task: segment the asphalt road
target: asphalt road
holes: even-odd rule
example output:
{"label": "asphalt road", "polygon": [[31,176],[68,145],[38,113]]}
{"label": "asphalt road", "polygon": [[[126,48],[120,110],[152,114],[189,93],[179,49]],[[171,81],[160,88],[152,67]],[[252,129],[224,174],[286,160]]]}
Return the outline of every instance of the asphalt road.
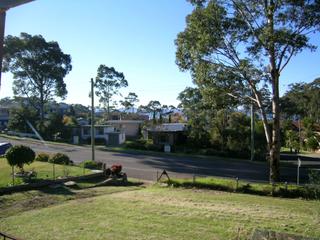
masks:
{"label": "asphalt road", "polygon": [[[122,152],[113,152],[102,150],[95,150],[96,161],[100,161],[105,163],[109,166],[115,163],[122,164],[124,170],[128,176],[145,180],[156,180],[157,176],[157,171],[159,175],[164,169],[168,172],[170,177],[185,177],[192,178],[193,175],[202,176],[239,177],[241,179],[252,181],[268,181],[268,163],[254,162],[243,160],[226,159],[215,157],[210,157],[176,156],[158,153],[150,154],[142,154]],[[25,139],[13,140],[8,138],[0,137],[0,142],[9,142],[13,145],[22,144],[30,146],[34,151],[52,153],[61,152],[66,154],[76,163],[91,159],[91,147],[83,146],[78,146],[63,144],[45,144],[39,141]],[[281,167],[281,181],[296,182],[297,167]],[[300,173],[301,178],[300,183],[307,179],[307,169],[302,167]]]}

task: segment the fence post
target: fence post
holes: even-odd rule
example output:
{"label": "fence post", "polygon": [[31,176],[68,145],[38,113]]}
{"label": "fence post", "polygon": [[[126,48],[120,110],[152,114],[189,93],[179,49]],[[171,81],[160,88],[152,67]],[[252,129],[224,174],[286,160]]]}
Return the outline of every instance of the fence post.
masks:
{"label": "fence post", "polygon": [[236,177],[236,186],[235,191],[237,191],[239,186],[239,179],[240,178]]}
{"label": "fence post", "polygon": [[271,195],[274,196],[275,188],[275,184],[276,183],[272,182],[272,186]]}
{"label": "fence post", "polygon": [[196,177],[194,173],[193,175],[193,183],[194,185],[196,181]]}

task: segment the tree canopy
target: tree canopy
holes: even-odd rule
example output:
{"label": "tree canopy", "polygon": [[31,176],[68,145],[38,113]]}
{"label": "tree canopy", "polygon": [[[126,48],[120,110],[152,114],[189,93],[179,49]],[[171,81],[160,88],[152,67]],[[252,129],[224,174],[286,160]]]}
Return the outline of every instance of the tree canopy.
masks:
{"label": "tree canopy", "polygon": [[281,99],[282,112],[285,117],[302,119],[306,117],[312,118],[318,123],[320,123],[320,77],[309,83],[295,83],[290,85],[288,90]]}
{"label": "tree canopy", "polygon": [[[270,181],[278,181],[280,176],[279,170],[280,150],[280,127],[279,86],[280,74],[290,61],[292,57],[306,49],[313,50],[317,47],[311,44],[308,36],[318,30],[320,25],[320,1],[310,1],[248,0],[233,0],[229,1],[217,0],[189,0],[194,6],[194,10],[186,19],[186,27],[184,31],[178,34],[176,41],[177,48],[176,57],[177,63],[181,70],[190,70],[194,81],[199,87],[200,91],[204,91],[213,86],[228,95],[243,101],[248,100],[252,101],[260,111],[263,121],[270,159]],[[268,123],[266,106],[265,93],[270,89],[270,100],[272,104],[273,124],[271,128]]]}
{"label": "tree canopy", "polygon": [[125,108],[125,111],[129,111],[130,109],[134,108],[135,104],[138,102],[139,102],[138,96],[137,94],[133,92],[129,92],[127,96],[124,99],[124,101],[120,101],[121,105]]}
{"label": "tree canopy", "polygon": [[55,96],[63,98],[67,95],[66,85],[63,78],[70,72],[72,68],[70,55],[64,54],[60,48],[58,43],[54,41],[47,42],[41,35],[35,35],[33,36],[26,33],[21,33],[19,37],[9,35],[5,38],[4,45],[4,71],[10,71],[13,75],[14,80],[13,85],[13,91],[15,95],[28,97],[32,105],[40,112],[41,120],[44,118],[44,104]]}
{"label": "tree canopy", "polygon": [[106,66],[106,65],[101,64],[98,68],[97,73],[95,84],[95,86],[97,89],[95,93],[99,97],[99,101],[104,104],[104,105],[107,109],[108,114],[108,118],[109,118],[110,110],[110,104],[113,96],[119,94],[119,90],[124,87],[128,87],[128,82],[125,78],[124,74],[115,70],[115,68]]}

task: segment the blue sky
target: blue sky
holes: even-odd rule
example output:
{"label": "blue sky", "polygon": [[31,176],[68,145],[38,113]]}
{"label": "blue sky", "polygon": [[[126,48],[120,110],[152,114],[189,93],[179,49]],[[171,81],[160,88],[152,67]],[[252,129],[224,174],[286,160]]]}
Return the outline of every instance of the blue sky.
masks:
{"label": "blue sky", "polygon": [[[186,86],[193,86],[189,73],[181,73],[175,63],[175,48],[174,41],[177,34],[185,28],[185,16],[192,11],[191,5],[184,0],[69,0],[38,0],[7,11],[6,28],[6,34],[19,35],[22,31],[33,35],[40,34],[48,41],[57,41],[64,52],[70,54],[72,58],[73,69],[65,78],[68,90],[67,103],[80,103],[84,105],[90,105],[88,94],[90,87],[90,78],[95,77],[98,66],[104,64],[124,73],[129,83],[129,87],[121,91],[124,96],[129,92],[135,92],[139,96],[140,104],[146,104],[151,100],[158,100],[163,104],[178,105],[177,96]],[[281,76],[281,93],[285,91],[288,84],[302,81],[309,82],[320,76],[320,50],[313,53],[304,52],[293,59]],[[0,93],[0,98],[12,95],[12,76],[7,73],[3,75],[2,87]],[[320,46],[319,34],[312,42]]]}

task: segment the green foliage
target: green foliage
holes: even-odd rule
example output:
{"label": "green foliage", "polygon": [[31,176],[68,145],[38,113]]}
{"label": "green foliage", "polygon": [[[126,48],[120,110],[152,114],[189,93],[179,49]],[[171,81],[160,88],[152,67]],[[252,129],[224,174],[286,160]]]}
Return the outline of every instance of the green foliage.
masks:
{"label": "green foliage", "polygon": [[152,120],[153,124],[156,124],[157,122],[157,118],[160,118],[162,110],[162,106],[160,102],[156,100],[151,100],[147,105],[143,106],[144,105],[139,106],[139,111],[149,113],[149,119],[151,115],[152,116]]}
{"label": "green foliage", "polygon": [[[268,147],[270,151],[270,180],[279,181],[280,136],[279,82],[281,73],[293,56],[306,49],[314,50],[315,46],[309,42],[309,35],[319,31],[320,22],[317,18],[320,14],[320,9],[318,1],[274,1],[268,0],[264,1],[246,0],[225,1],[207,0],[191,0],[195,10],[186,18],[186,26],[183,32],[179,33],[175,42],[177,47],[176,56],[176,61],[181,71],[190,71],[194,82],[198,87],[205,102],[213,106],[213,110],[227,109],[216,105],[221,103],[229,107],[230,95],[237,100],[236,104],[246,105],[252,101],[260,111],[264,126]],[[270,110],[270,102],[272,106],[274,115],[272,128],[268,125],[267,115]],[[223,142],[225,142],[224,133],[220,132]],[[274,89],[270,94],[267,89]]]}
{"label": "green foliage", "polygon": [[41,134],[45,139],[52,140],[58,140],[60,139],[62,134],[64,131],[63,117],[61,114],[57,113],[50,113],[45,121],[41,127],[39,125],[40,131],[41,129]]}
{"label": "green foliage", "polygon": [[41,153],[37,154],[37,155],[35,159],[35,161],[45,162],[49,162],[50,156],[48,153]]}
{"label": "green foliage", "polygon": [[318,170],[311,170],[309,174],[309,182],[310,184],[319,185],[320,187],[320,171]]}
{"label": "green foliage", "polygon": [[83,162],[79,165],[82,167],[90,169],[100,169],[98,170],[102,169],[102,163],[100,162],[98,162],[90,160],[87,160]]}
{"label": "green foliage", "polygon": [[140,150],[155,151],[163,151],[163,146],[159,145],[155,145],[152,140],[147,140],[139,139],[141,140],[130,141],[126,141],[125,143],[125,147],[127,148]]}
{"label": "green foliage", "polygon": [[204,189],[208,189],[231,192],[236,192],[257,195],[278,197],[295,198],[316,199],[320,199],[320,190],[315,185],[311,186],[312,185],[301,186],[281,184],[271,185],[273,184],[255,183],[251,183],[244,181],[238,181],[238,184],[236,179],[209,178],[204,178],[200,177],[195,179],[195,181],[192,179],[172,179],[165,182],[175,187],[196,188]]}
{"label": "green foliage", "polygon": [[289,89],[284,95],[281,99],[281,105],[283,114],[288,118],[293,118],[298,115],[300,119],[301,118],[312,117],[313,120],[319,123],[320,121],[320,109],[319,111],[320,100],[319,96],[320,94],[320,78],[316,78],[313,82],[309,83],[296,83],[289,85]]}
{"label": "green foliage", "polygon": [[8,125],[8,129],[12,131],[23,132],[28,133],[32,132],[26,121],[27,120],[34,126],[36,126],[36,122],[38,118],[38,116],[37,112],[29,107],[25,106],[23,106],[19,108],[13,108],[10,112]]}
{"label": "green foliage", "polygon": [[178,108],[182,108],[185,115],[187,116],[188,120],[189,129],[188,134],[188,142],[195,147],[204,147],[209,146],[210,139],[208,129],[208,120],[209,110],[208,106],[204,103],[203,98],[199,89],[195,88],[188,87],[178,95],[178,100],[181,102]]}
{"label": "green foliage", "polygon": [[21,33],[19,37],[12,36],[10,35],[5,38],[4,45],[4,70],[12,72],[14,80],[13,85],[14,95],[23,96],[37,100],[35,101],[29,101],[36,109],[40,111],[41,121],[44,117],[44,104],[54,96],[65,97],[67,93],[66,85],[62,79],[72,70],[70,55],[64,54],[61,50],[57,42],[48,42],[40,35],[33,36],[26,33]]}
{"label": "green foliage", "polygon": [[72,162],[69,157],[65,154],[61,153],[57,153],[55,154],[50,158],[49,162],[56,164],[60,164],[67,165],[71,164]]}
{"label": "green foliage", "polygon": [[[53,236],[57,239],[83,239],[98,240],[102,234],[104,239],[174,239],[178,240],[185,239],[251,239],[253,230],[257,228],[300,235],[304,238],[316,239],[320,237],[318,215],[320,208],[318,201],[307,201],[300,199],[286,200],[282,199],[249,195],[190,189],[179,189],[150,186],[141,188],[135,187],[109,187],[89,188],[80,191],[71,189],[60,188],[8,195],[0,197],[1,226],[3,231],[19,236],[24,236],[25,239],[32,239],[35,235],[39,239],[47,239],[47,236]],[[116,231],[105,231],[106,225]],[[76,229],[82,229],[80,236]],[[113,216],[107,219],[106,216]],[[121,226],[121,230],[116,230]]]}
{"label": "green foliage", "polygon": [[[37,171],[37,175],[35,181],[38,182],[42,180],[51,179],[53,178],[53,168],[52,164],[45,162],[35,161],[29,165],[24,165],[24,169],[25,173],[29,173],[33,171]],[[62,165],[55,164],[55,177],[65,176],[67,170],[69,176],[80,176],[84,174],[91,174],[92,172],[86,169],[81,168],[77,166],[70,166],[66,167]],[[5,158],[0,158],[0,188],[12,185],[12,175],[11,177],[12,169],[7,162]],[[23,184],[26,179],[20,178],[15,178],[15,185]],[[0,210],[1,214],[2,212],[1,208]]]}
{"label": "green foliage", "polygon": [[286,130],[285,133],[285,143],[286,147],[290,148],[291,153],[293,148],[294,149],[299,152],[300,148],[299,133],[293,130]]}
{"label": "green foliage", "polygon": [[107,106],[108,115],[110,112],[110,104],[113,96],[119,94],[119,90],[124,87],[128,87],[128,82],[125,78],[124,74],[115,70],[113,67],[108,67],[102,64],[101,64],[98,69],[95,83],[95,87],[97,88],[96,94],[99,98],[99,102],[103,103],[106,108]]}
{"label": "green foliage", "polygon": [[35,153],[34,152],[30,147],[22,145],[17,145],[12,147],[6,152],[5,156],[10,166],[16,166],[20,168],[22,172],[24,172],[23,165],[26,164],[30,164],[34,161],[35,157]]}
{"label": "green foliage", "polygon": [[319,148],[319,144],[317,139],[315,138],[317,137],[310,137],[306,139],[306,145],[309,150],[314,151]]}
{"label": "green foliage", "polygon": [[120,101],[121,105],[126,109],[124,110],[128,112],[131,108],[133,108],[137,102],[139,102],[138,95],[133,92],[129,92],[128,96],[124,98],[124,101]]}

